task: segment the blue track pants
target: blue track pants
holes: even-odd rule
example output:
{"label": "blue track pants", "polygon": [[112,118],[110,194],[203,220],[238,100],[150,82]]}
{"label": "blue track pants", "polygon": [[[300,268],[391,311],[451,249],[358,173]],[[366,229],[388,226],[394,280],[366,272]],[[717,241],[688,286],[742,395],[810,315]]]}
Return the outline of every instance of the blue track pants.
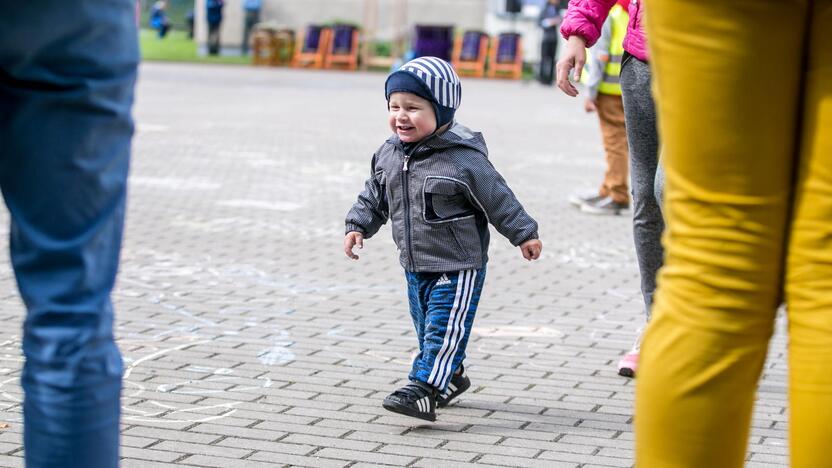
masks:
{"label": "blue track pants", "polygon": [[420,352],[414,360],[409,378],[429,384],[441,392],[445,390],[452,375],[465,358],[467,344],[476,312],[486,273],[486,267],[480,269],[441,273],[420,273],[406,272],[411,316],[416,330]]}

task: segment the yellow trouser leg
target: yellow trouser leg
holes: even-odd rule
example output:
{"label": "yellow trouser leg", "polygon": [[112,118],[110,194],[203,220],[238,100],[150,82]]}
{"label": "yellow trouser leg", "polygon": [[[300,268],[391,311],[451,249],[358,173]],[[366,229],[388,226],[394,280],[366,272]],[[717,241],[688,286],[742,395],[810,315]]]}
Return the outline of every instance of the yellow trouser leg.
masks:
{"label": "yellow trouser leg", "polygon": [[796,186],[794,210],[786,263],[786,297],[789,314],[789,360],[791,416],[790,432],[792,461],[793,468],[817,468],[832,467],[832,457],[828,454],[832,433],[832,0],[815,1],[813,6],[805,84],[805,93],[801,149]]}
{"label": "yellow trouser leg", "polygon": [[641,468],[703,468],[741,467],[745,454],[755,387],[765,357],[776,308],[781,300],[783,265],[797,143],[797,125],[800,108],[803,45],[808,0],[648,0],[645,8],[654,71],[663,159],[666,170],[666,262],[660,273],[653,318],[644,338],[636,398],[636,463]]}

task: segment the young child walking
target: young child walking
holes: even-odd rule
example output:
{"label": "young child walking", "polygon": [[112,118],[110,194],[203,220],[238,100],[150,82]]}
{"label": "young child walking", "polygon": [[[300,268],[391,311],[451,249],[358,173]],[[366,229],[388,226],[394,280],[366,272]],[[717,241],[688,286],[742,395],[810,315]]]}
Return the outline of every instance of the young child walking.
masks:
{"label": "young child walking", "polygon": [[471,386],[463,365],[467,344],[485,279],[489,236],[489,222],[530,260],[538,259],[542,249],[536,221],[528,215],[502,177],[491,164],[483,137],[453,120],[461,101],[461,83],[451,64],[437,57],[421,57],[407,63],[388,77],[384,88],[389,111],[388,123],[393,134],[374,154],[365,187],[346,217],[345,255],[356,260],[360,257],[353,252],[354,247],[363,248],[363,240],[372,237],[389,218],[408,285],[409,305],[419,347],[408,377],[410,382],[383,399],[383,407],[393,412],[430,421],[436,420],[435,408],[446,406]]}

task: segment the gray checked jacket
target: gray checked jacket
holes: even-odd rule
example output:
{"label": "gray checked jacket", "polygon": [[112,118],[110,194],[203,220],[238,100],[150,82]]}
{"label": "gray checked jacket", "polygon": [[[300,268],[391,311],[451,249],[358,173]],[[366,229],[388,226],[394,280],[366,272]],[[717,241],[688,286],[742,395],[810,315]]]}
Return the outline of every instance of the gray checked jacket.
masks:
{"label": "gray checked jacket", "polygon": [[358,231],[370,239],[389,218],[392,222],[392,234],[400,253],[400,262],[406,270],[414,272],[444,272],[480,268],[486,264],[489,241],[489,222],[515,246],[537,237],[538,224],[523,208],[502,177],[487,159],[487,147],[481,134],[454,122],[449,130],[420,142],[406,152],[399,138],[394,135],[383,144],[373,156],[370,175],[362,192],[346,217],[346,232]]}

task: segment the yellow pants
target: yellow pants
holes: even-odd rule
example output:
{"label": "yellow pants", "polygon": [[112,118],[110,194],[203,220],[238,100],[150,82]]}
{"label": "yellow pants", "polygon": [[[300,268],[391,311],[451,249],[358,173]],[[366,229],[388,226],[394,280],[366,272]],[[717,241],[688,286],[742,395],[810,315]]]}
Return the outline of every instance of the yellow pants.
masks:
{"label": "yellow pants", "polygon": [[832,0],[648,0],[645,9],[666,175],[666,262],[660,273],[653,317],[643,342],[636,397],[636,462],[640,468],[706,468],[741,467],[744,461],[756,386],[765,358],[777,306],[786,302],[789,324],[790,450],[793,468],[832,468],[829,446],[832,441]]}

